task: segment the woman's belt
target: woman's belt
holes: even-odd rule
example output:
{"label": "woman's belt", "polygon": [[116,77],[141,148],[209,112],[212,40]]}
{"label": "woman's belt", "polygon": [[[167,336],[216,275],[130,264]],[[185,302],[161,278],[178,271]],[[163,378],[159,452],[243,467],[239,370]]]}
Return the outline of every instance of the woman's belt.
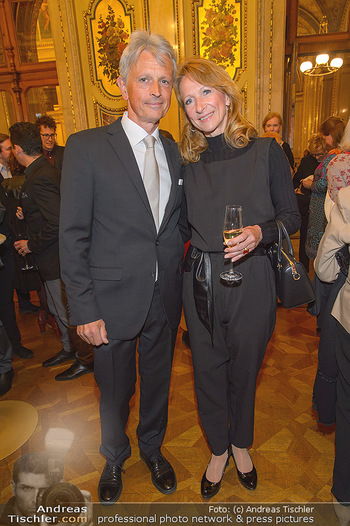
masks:
{"label": "woman's belt", "polygon": [[[212,345],[213,343],[213,324],[214,316],[213,293],[212,270],[210,254],[220,254],[224,255],[223,251],[204,252],[190,244],[185,258],[184,271],[189,273],[193,268],[193,291],[196,310],[200,320],[209,332],[211,336]],[[266,250],[262,247],[258,247],[241,259],[248,259],[249,257],[266,255]]]}

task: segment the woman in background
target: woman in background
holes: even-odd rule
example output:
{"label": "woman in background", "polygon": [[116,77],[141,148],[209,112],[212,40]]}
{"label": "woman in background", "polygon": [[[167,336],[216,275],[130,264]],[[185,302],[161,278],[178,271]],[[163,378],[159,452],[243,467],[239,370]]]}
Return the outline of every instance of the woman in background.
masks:
{"label": "woman in background", "polygon": [[[318,423],[325,426],[334,425],[336,420],[336,384],[338,373],[338,368],[335,357],[336,343],[335,337],[336,331],[336,324],[331,312],[336,298],[345,280],[345,274],[341,271],[333,283],[322,282],[316,274],[314,282],[316,301],[311,313],[317,315],[317,323],[320,330],[320,338],[318,352],[318,366],[313,389],[313,405],[318,415]],[[337,148],[330,151],[315,172],[314,181],[312,185],[313,192],[310,203],[310,215],[309,226],[313,219],[322,219],[322,230],[312,239],[315,243],[314,247],[316,251],[327,221],[324,208],[329,177],[331,180],[332,195],[334,199],[341,185],[346,183],[346,178],[340,179],[337,183],[333,182],[335,170],[338,163],[335,159],[342,153],[346,143],[350,144],[350,128],[347,126],[347,135],[340,139],[344,132],[344,124],[338,117],[330,117],[321,126],[328,144],[337,144]],[[342,170],[344,159],[342,154],[341,159]],[[328,129],[330,135],[325,135]],[[336,163],[334,167],[332,160]],[[316,226],[316,222],[312,224]],[[317,224],[321,226],[321,222]]]}
{"label": "woman in background", "polygon": [[324,206],[327,190],[327,168],[328,164],[335,155],[340,152],[339,146],[345,127],[341,118],[332,116],[326,119],[319,128],[319,132],[325,140],[326,144],[326,148],[328,152],[314,174],[313,181],[308,183],[308,185],[304,184],[305,188],[309,187],[312,191],[310,200],[309,213],[309,219],[307,235],[305,246],[306,253],[309,259],[315,260],[319,243],[324,232],[327,222],[324,210]]}
{"label": "woman in background", "polygon": [[[290,234],[299,229],[299,216],[288,162],[284,153],[274,139],[257,138],[257,131],[240,115],[241,97],[236,86],[226,71],[212,62],[199,58],[191,58],[181,66],[175,83],[175,91],[186,120],[180,142],[180,150],[184,163],[184,187],[191,233],[191,244],[186,255],[183,295],[185,317],[190,339],[199,414],[212,454],[211,459],[202,477],[201,496],[208,500],[219,491],[222,477],[232,450],[239,480],[245,488],[252,490],[257,486],[257,474],[247,449],[253,443],[254,411],[256,381],[264,356],[267,344],[274,330],[277,303],[274,273],[264,247],[278,239],[275,218],[281,219]],[[230,203],[242,204],[244,227],[241,234],[228,242],[230,246],[223,251],[223,227],[225,206]],[[232,259],[234,266],[244,277],[239,285],[228,285],[219,278]]]}
{"label": "woman in background", "polygon": [[311,195],[311,190],[310,188],[314,173],[317,167],[323,159],[326,151],[326,145],[323,136],[319,134],[313,134],[309,140],[308,145],[308,153],[302,158],[298,168],[293,178],[293,183],[296,193],[299,210],[301,217],[300,237],[299,246],[299,260],[305,267],[308,272],[309,270],[309,259],[305,251],[305,245],[307,233],[309,216],[309,207]]}
{"label": "woman in background", "polygon": [[[283,122],[282,118],[280,114],[276,112],[271,112],[266,115],[262,123],[262,125],[264,132],[273,132],[278,133],[281,137],[282,125],[283,127]],[[291,149],[288,143],[283,140],[281,146],[284,151],[286,155],[293,173],[294,173],[294,157]]]}

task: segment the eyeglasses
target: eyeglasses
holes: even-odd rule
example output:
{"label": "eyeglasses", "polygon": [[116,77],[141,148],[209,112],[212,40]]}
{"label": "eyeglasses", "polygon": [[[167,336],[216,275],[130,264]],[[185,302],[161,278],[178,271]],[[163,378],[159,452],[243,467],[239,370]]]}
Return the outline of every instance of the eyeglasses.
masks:
{"label": "eyeglasses", "polygon": [[51,134],[40,134],[43,138],[47,140],[48,139],[52,139],[56,138],[57,134],[55,133]]}

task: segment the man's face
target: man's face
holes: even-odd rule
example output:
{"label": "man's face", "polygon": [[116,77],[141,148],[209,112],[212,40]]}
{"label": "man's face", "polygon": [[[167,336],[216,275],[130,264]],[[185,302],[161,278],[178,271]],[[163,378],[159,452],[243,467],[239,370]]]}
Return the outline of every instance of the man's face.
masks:
{"label": "man's face", "polygon": [[40,128],[40,132],[43,148],[50,151],[54,147],[55,143],[55,129],[51,128],[41,125]]}
{"label": "man's face", "polygon": [[16,506],[21,515],[27,516],[31,516],[36,512],[37,506],[37,496],[40,491],[48,487],[48,483],[45,474],[25,473],[21,471],[17,483],[12,483],[12,490],[16,500]]}
{"label": "man's face", "polygon": [[10,140],[11,139],[7,139],[1,143],[0,146],[0,163],[7,167],[10,154],[11,154],[12,146]]}
{"label": "man's face", "polygon": [[132,65],[127,82],[126,84],[120,77],[118,80],[118,85],[121,90],[123,98],[128,101],[128,117],[148,132],[149,134],[153,132],[157,126],[160,119],[165,116],[169,108],[171,99],[173,63],[169,57],[164,56],[164,65],[159,64],[153,55],[147,51],[142,51],[136,63]]}

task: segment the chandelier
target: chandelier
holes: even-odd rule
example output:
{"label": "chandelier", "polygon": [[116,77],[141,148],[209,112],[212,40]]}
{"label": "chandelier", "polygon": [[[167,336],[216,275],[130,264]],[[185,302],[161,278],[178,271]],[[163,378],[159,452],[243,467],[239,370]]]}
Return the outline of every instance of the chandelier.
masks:
{"label": "chandelier", "polygon": [[316,56],[316,64],[314,65],[309,61],[301,62],[300,69],[303,74],[310,76],[315,76],[317,77],[331,74],[337,71],[343,64],[343,60],[340,58],[334,58],[329,62],[330,59],[328,54],[320,54]]}

